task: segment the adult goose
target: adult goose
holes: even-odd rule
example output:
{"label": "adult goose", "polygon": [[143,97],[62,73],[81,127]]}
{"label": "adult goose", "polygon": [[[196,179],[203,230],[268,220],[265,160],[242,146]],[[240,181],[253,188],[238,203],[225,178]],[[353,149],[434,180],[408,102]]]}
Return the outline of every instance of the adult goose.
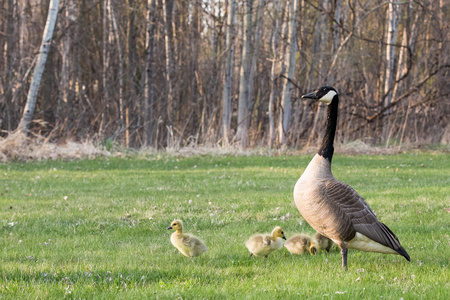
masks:
{"label": "adult goose", "polygon": [[302,96],[302,98],[315,100],[327,104],[327,119],[326,130],[321,147],[297,182],[294,189],[294,201],[300,213],[311,226],[318,232],[334,241],[341,248],[342,262],[342,267],[347,269],[347,253],[349,248],[372,252],[403,255],[410,262],[410,256],[401,245],[395,234],[384,224],[380,222],[365,200],[350,186],[336,179],[331,172],[331,163],[334,150],[333,145],[337,123],[339,97],[337,91],[332,87],[325,86],[311,93]]}

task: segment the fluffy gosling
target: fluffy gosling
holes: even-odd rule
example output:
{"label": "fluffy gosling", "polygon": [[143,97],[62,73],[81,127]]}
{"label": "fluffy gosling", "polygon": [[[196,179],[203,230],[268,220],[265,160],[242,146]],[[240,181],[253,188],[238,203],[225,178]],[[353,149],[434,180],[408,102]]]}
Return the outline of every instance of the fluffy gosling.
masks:
{"label": "fluffy gosling", "polygon": [[204,242],[198,238],[190,234],[182,234],[183,225],[182,221],[177,219],[172,222],[168,229],[176,230],[171,236],[170,240],[174,247],[176,247],[181,253],[187,257],[195,257],[200,255],[208,250],[208,249]]}
{"label": "fluffy gosling", "polygon": [[296,234],[285,242],[284,246],[287,248],[290,253],[300,255],[307,251],[312,255],[314,255],[317,253],[318,249],[317,245],[314,239],[307,235],[301,234]]}
{"label": "fluffy gosling", "polygon": [[332,240],[327,237],[324,236],[319,233],[315,233],[317,234],[314,237],[314,238],[317,242],[318,248],[320,250],[325,250],[329,253],[330,249],[334,243]]}
{"label": "fluffy gosling", "polygon": [[283,240],[281,239],[287,240],[281,227],[278,226],[274,228],[271,234],[257,234],[250,237],[245,243],[245,244],[249,251],[251,257],[252,255],[259,256],[263,256],[267,257],[271,253],[276,250],[280,249],[283,245]]}

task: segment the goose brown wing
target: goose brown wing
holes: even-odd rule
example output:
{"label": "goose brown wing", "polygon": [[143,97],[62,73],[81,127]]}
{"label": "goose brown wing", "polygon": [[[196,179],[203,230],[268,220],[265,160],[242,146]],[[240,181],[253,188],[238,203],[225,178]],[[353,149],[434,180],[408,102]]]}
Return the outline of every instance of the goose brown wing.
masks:
{"label": "goose brown wing", "polygon": [[374,213],[364,199],[352,188],[348,185],[336,179],[327,181],[326,186],[326,196],[329,201],[335,203],[336,207],[344,217],[345,219],[350,220],[353,226],[354,230],[383,245],[391,248],[408,259],[409,257],[406,252],[401,246],[395,234],[384,224],[379,221]]}

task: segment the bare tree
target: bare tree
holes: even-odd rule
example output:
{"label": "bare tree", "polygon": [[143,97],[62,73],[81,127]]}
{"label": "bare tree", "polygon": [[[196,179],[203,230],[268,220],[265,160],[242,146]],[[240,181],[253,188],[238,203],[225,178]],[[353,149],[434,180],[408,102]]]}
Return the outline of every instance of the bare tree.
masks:
{"label": "bare tree", "polygon": [[[261,33],[263,21],[263,12],[265,0],[259,0],[258,8],[257,13],[256,19],[254,23],[256,23],[254,37],[252,58],[250,68],[248,80],[248,94],[247,109],[247,113],[249,117],[244,120],[248,123],[250,122],[250,118],[253,102],[252,102],[254,90],[254,80],[256,68],[257,60],[259,56],[260,43],[261,39]],[[246,139],[249,140],[250,138]]]}
{"label": "bare tree", "polygon": [[275,135],[275,131],[274,112],[273,114],[275,100],[276,88],[275,84],[276,76],[276,69],[278,58],[278,47],[279,37],[281,34],[282,14],[279,12],[284,12],[287,1],[283,1],[281,11],[279,5],[279,1],[275,0],[273,4],[273,11],[272,28],[271,39],[270,43],[272,52],[272,62],[270,74],[270,93],[268,106],[269,128],[269,147],[272,148],[274,141]]}
{"label": "bare tree", "polygon": [[290,0],[289,11],[289,31],[288,36],[289,46],[286,58],[287,62],[288,68],[287,74],[285,75],[286,79],[283,89],[281,102],[280,109],[280,115],[278,123],[279,133],[279,140],[282,145],[286,144],[286,134],[289,128],[291,115],[291,90],[295,69],[296,62],[297,44],[297,28],[298,22],[299,0]]}
{"label": "bare tree", "polygon": [[172,76],[173,64],[171,46],[170,32],[171,22],[172,18],[170,9],[167,4],[175,5],[177,5],[173,2],[177,0],[162,0],[163,9],[164,29],[165,50],[166,58],[165,63],[166,61],[166,71],[165,76],[167,87],[167,105],[166,103],[168,122],[173,123],[173,84],[171,76]]}
{"label": "bare tree", "polygon": [[242,55],[240,71],[239,100],[238,98],[238,120],[236,138],[241,147],[246,147],[248,142],[248,120],[249,116],[248,112],[249,92],[248,88],[249,86],[249,74],[250,76],[249,63],[251,58],[252,22],[253,0],[245,0],[245,6],[243,27],[243,40]]}
{"label": "bare tree", "polygon": [[223,92],[222,103],[222,121],[223,141],[226,146],[229,142],[230,127],[231,123],[231,115],[232,111],[231,107],[232,89],[233,77],[234,43],[234,30],[236,7],[236,0],[228,0],[227,15],[226,42],[226,51],[228,51],[226,59],[225,68],[225,76]]}
{"label": "bare tree", "polygon": [[146,45],[147,47],[146,62],[145,83],[144,94],[145,120],[144,131],[144,144],[147,146],[153,146],[153,133],[154,129],[153,122],[154,100],[154,84],[155,70],[154,66],[155,60],[155,49],[154,45],[155,39],[155,27],[156,23],[155,20],[156,0],[148,0],[147,26],[146,37]]}
{"label": "bare tree", "polygon": [[38,92],[40,83],[44,69],[50,47],[57,16],[58,10],[59,0],[50,0],[49,8],[48,12],[47,21],[45,27],[42,41],[37,60],[35,68],[29,90],[27,99],[22,118],[18,126],[18,130],[23,134],[27,134],[30,127],[31,122],[34,112]]}
{"label": "bare tree", "polygon": [[70,81],[70,49],[72,45],[71,36],[71,22],[74,17],[74,9],[72,0],[68,0],[65,7],[65,12],[64,17],[62,22],[64,29],[64,35],[61,41],[60,51],[62,56],[61,81],[60,95],[57,106],[55,120],[57,124],[61,122],[67,121],[67,114],[69,111],[68,107],[69,103]]}
{"label": "bare tree", "polygon": [[[435,142],[447,141],[450,106],[449,24],[446,16],[450,3],[444,0],[411,2],[322,0],[318,1],[290,0],[241,2],[238,20],[237,2],[233,0],[210,1],[142,0],[66,0],[61,8],[54,34],[58,52],[49,54],[35,103],[38,120],[29,129],[53,141],[70,139],[111,138],[132,147],[219,145],[228,145],[233,136],[240,147],[284,145],[303,147],[309,141],[313,146],[323,131],[323,109],[304,101],[293,101],[295,93],[306,92],[326,83],[339,89],[344,99],[337,136],[338,141],[362,140],[369,143]],[[0,0],[0,92],[0,140],[19,125],[32,79],[38,56],[33,55],[41,42],[49,0]],[[239,46],[239,60],[234,59],[234,50]],[[293,7],[299,2],[300,15]],[[235,72],[241,72],[240,78],[236,78]]]}
{"label": "bare tree", "polygon": [[385,106],[389,105],[392,98],[391,85],[393,81],[394,66],[395,56],[395,46],[397,38],[398,32],[398,28],[400,12],[400,6],[394,2],[388,2],[388,18],[386,44],[385,68],[384,87],[384,95],[385,99],[384,102]]}

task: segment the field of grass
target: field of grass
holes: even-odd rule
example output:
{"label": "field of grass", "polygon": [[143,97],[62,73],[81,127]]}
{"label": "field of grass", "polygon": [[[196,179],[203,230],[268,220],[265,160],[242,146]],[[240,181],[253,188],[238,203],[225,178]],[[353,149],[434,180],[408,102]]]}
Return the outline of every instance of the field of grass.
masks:
{"label": "field of grass", "polygon": [[[0,299],[70,298],[177,299],[302,299],[306,298],[351,299],[450,299],[450,154],[418,153],[384,156],[353,156],[335,155],[333,159],[333,175],[356,189],[368,202],[381,220],[394,231],[411,257],[411,264],[400,256],[360,252],[349,249],[349,271],[342,271],[340,253],[336,247],[329,253],[321,252],[317,255],[292,256],[284,248],[266,258],[250,257],[243,242],[253,233],[271,231],[276,224],[282,226],[288,238],[295,233],[314,234],[314,230],[301,218],[293,202],[293,186],[313,156],[245,157],[215,157],[209,156],[182,158],[163,156],[100,159],[64,162],[54,161],[0,164]],[[203,255],[192,259],[182,256],[169,242],[171,231],[166,229],[175,217],[184,220],[185,231],[195,234],[205,240],[210,250]]]}

